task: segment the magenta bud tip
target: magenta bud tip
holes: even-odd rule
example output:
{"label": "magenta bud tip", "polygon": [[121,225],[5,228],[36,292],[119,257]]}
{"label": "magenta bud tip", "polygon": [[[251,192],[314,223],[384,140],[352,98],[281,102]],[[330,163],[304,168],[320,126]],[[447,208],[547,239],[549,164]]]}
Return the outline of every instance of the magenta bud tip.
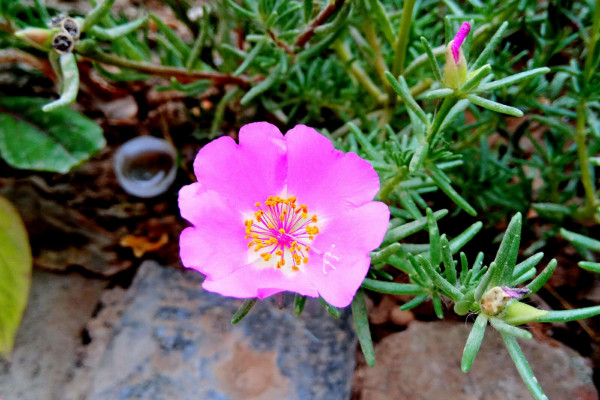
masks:
{"label": "magenta bud tip", "polygon": [[452,51],[455,62],[458,63],[459,59],[459,53],[460,47],[468,34],[469,34],[471,27],[470,23],[464,22],[461,26],[454,38],[452,42]]}

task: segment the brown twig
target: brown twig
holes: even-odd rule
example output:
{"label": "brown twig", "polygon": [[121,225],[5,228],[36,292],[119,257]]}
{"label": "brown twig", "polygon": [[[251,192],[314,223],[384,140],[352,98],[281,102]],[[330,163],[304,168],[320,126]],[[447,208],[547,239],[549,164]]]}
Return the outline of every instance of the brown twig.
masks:
{"label": "brown twig", "polygon": [[15,49],[2,49],[0,52],[0,64],[5,63],[16,63],[21,62],[27,64],[36,69],[40,71],[45,75],[52,80],[56,80],[56,76],[51,66],[50,62],[46,59],[41,59],[32,55],[21,50]]}
{"label": "brown twig", "polygon": [[277,38],[273,32],[270,29],[266,31],[270,37],[275,44],[279,47],[283,49],[286,53],[290,54],[294,54],[295,53],[293,49],[291,48],[285,43]]}
{"label": "brown twig", "polygon": [[345,1],[346,0],[335,0],[335,2],[329,5],[319,13],[319,14],[311,23],[307,30],[302,33],[297,40],[294,46],[301,48],[314,36],[316,28],[324,23],[336,12],[341,8]]}
{"label": "brown twig", "polygon": [[79,54],[91,60],[110,65],[114,65],[122,68],[126,68],[158,76],[169,77],[174,77],[183,83],[191,82],[200,79],[212,80],[215,85],[219,85],[234,84],[242,87],[246,87],[250,86],[249,81],[244,78],[216,72],[191,70],[183,68],[159,65],[147,62],[137,62],[99,51],[90,51],[85,48],[76,48]]}

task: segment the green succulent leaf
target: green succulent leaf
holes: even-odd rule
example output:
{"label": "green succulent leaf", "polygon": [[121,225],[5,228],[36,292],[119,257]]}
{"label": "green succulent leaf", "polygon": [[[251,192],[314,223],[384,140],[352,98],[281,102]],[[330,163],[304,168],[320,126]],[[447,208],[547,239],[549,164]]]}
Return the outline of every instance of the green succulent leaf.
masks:
{"label": "green succulent leaf", "polygon": [[16,333],[21,321],[26,305],[31,281],[32,263],[32,257],[28,237],[23,223],[17,211],[11,203],[4,198],[0,196],[0,355],[8,357],[13,347]]}
{"label": "green succulent leaf", "polygon": [[[16,168],[65,173],[87,159],[105,146],[105,142],[102,129],[91,120],[73,110],[63,108],[48,112],[42,112],[41,107],[46,101],[41,98],[17,97],[0,97],[0,154],[8,164]],[[22,145],[27,142],[27,146]]]}

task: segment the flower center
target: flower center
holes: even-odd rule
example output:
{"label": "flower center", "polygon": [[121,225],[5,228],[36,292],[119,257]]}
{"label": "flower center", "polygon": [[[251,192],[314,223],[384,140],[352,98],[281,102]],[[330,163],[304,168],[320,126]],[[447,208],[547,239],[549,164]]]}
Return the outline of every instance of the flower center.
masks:
{"label": "flower center", "polygon": [[309,259],[310,245],[319,230],[316,224],[318,220],[316,213],[309,218],[307,205],[297,205],[295,196],[284,199],[277,196],[269,196],[262,206],[258,201],[255,205],[258,209],[255,213],[255,218],[245,220],[245,239],[249,240],[248,247],[253,248],[255,252],[261,251],[260,255],[266,263],[272,259],[276,261],[276,269],[282,269],[286,264],[286,257],[293,271],[299,271],[302,264],[307,264]]}

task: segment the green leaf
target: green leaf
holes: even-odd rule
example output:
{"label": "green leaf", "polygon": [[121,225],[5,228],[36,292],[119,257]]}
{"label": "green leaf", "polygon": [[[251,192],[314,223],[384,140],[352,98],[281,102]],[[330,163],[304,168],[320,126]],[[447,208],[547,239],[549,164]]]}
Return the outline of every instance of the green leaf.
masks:
{"label": "green leaf", "polygon": [[509,106],[486,99],[473,94],[467,95],[467,99],[474,104],[478,105],[481,107],[497,112],[517,117],[522,117],[524,112],[514,107]]}
{"label": "green leaf", "polygon": [[525,339],[532,339],[532,334],[528,331],[509,324],[500,319],[496,318],[491,318],[490,321],[491,325],[501,333]]}
{"label": "green leaf", "polygon": [[60,98],[41,107],[44,112],[48,112],[68,105],[75,102],[77,97],[79,86],[79,73],[77,63],[73,53],[68,53],[60,55],[59,60],[61,80],[61,93]]}
{"label": "green leaf", "polygon": [[306,296],[302,296],[302,295],[297,294],[295,295],[294,306],[294,311],[296,316],[299,316],[302,312],[304,308],[307,298]]}
{"label": "green leaf", "polygon": [[439,230],[437,223],[433,215],[433,211],[429,208],[427,208],[426,212],[427,214],[429,235],[430,241],[430,261],[434,267],[438,268],[440,264],[442,259],[442,255],[441,242]]}
{"label": "green leaf", "polygon": [[352,302],[351,307],[358,337],[366,362],[371,367],[375,365],[375,354],[369,326],[365,296],[363,290],[359,289],[356,294]]}
{"label": "green leaf", "polygon": [[409,166],[409,172],[413,173],[421,169],[423,163],[428,154],[429,149],[429,145],[426,141],[418,145],[414,153]]}
{"label": "green leaf", "polygon": [[459,235],[450,241],[450,245],[451,253],[455,254],[467,243],[474,238],[476,234],[480,231],[483,225],[482,221],[478,221],[470,226],[464,231]]}
{"label": "green leaf", "polygon": [[432,294],[432,298],[434,310],[438,319],[443,319],[443,310],[440,297],[438,293]]}
{"label": "green leaf", "polygon": [[536,400],[548,400],[548,397],[544,393],[542,389],[534,375],[532,370],[515,337],[514,336],[501,333],[501,335],[507,347],[509,353],[517,369],[526,385]]}
{"label": "green leaf", "polygon": [[280,73],[281,64],[279,64],[266,78],[258,83],[254,86],[244,95],[240,101],[240,103],[244,106],[248,105],[255,97],[263,93],[268,90],[276,83]]}
{"label": "green leaf", "polygon": [[335,307],[326,302],[322,297],[319,297],[319,300],[323,307],[327,310],[329,314],[335,318],[340,318],[341,314],[341,313],[338,308]]}
{"label": "green leaf", "polygon": [[[439,82],[443,82],[442,74],[432,49],[429,43],[425,37],[421,36],[421,41],[426,51],[427,58],[434,75],[435,80]],[[449,95],[454,92],[452,89],[440,89],[450,91]]]}
{"label": "green leaf", "polygon": [[417,103],[410,93],[410,91],[405,80],[403,76],[400,76],[398,81],[389,71],[385,71],[385,76],[395,92],[402,98],[405,104],[423,123],[427,125],[429,123],[429,119],[423,110]]}
{"label": "green leaf", "polygon": [[116,0],[104,0],[98,4],[93,8],[91,12],[88,13],[83,22],[81,28],[82,33],[86,31],[99,22],[109,11],[115,1]]}
{"label": "green leaf", "polygon": [[464,348],[462,361],[461,364],[461,368],[463,372],[467,373],[470,369],[481,345],[485,332],[488,320],[483,314],[479,314],[477,318],[470,333]]}
{"label": "green leaf", "polygon": [[600,251],[600,241],[590,238],[586,236],[569,231],[563,228],[561,228],[560,232],[562,236],[570,242],[576,245],[595,251]]}
{"label": "green leaf", "polygon": [[420,266],[422,266],[428,277],[430,278],[440,291],[455,301],[458,301],[462,296],[462,294],[459,289],[458,289],[452,285],[441,276],[429,262],[429,261],[419,254],[416,258]]}
{"label": "green leaf", "polygon": [[426,300],[427,300],[428,296],[427,294],[423,294],[418,296],[417,296],[401,306],[400,309],[406,311],[404,310],[409,310],[416,307],[422,303]]}
{"label": "green leaf", "polygon": [[365,278],[361,286],[366,289],[381,293],[393,294],[398,295],[419,295],[424,293],[424,290],[419,285],[413,284],[400,283],[379,281],[367,278]]}
{"label": "green leaf", "polygon": [[470,215],[475,216],[478,214],[473,207],[451,186],[449,182],[449,178],[435,165],[431,165],[429,169],[433,172],[430,175],[435,184],[449,197],[454,201],[454,203],[465,211]]}
{"label": "green leaf", "polygon": [[455,303],[454,310],[456,314],[462,316],[468,314],[471,309],[475,300],[474,297],[475,291],[476,290],[472,289],[460,297],[458,301]]}
{"label": "green leaf", "polygon": [[476,88],[485,77],[488,76],[491,71],[491,66],[488,64],[486,64],[469,75],[468,80],[459,88],[463,92],[467,92],[474,88]]}
{"label": "green leaf", "polygon": [[557,263],[556,259],[552,259],[545,269],[531,282],[526,286],[531,292],[523,297],[528,297],[533,294],[540,290],[543,286],[550,278],[556,269]]}
{"label": "green leaf", "polygon": [[118,38],[128,34],[136,30],[142,26],[146,21],[148,17],[143,17],[124,24],[120,25],[110,28],[102,28],[98,26],[94,26],[90,28],[90,33],[99,39],[104,40],[111,41]]}
{"label": "green leaf", "polygon": [[595,306],[572,310],[566,310],[550,311],[546,314],[536,319],[537,322],[566,322],[589,318],[600,315],[600,304],[599,306]]}
{"label": "green leaf", "polygon": [[444,265],[444,274],[447,281],[454,286],[455,286],[457,282],[457,276],[456,267],[453,259],[450,245],[445,234],[440,238],[442,260]]}
{"label": "green leaf", "polygon": [[251,298],[245,300],[236,312],[232,318],[231,322],[232,324],[236,324],[242,320],[250,311],[254,306],[258,300],[257,298]]}
{"label": "green leaf", "polygon": [[402,247],[399,243],[394,243],[378,251],[370,253],[371,259],[371,263],[374,264],[387,261],[388,258],[393,255],[400,251]]}
{"label": "green leaf", "polygon": [[442,88],[440,89],[436,89],[426,92],[420,97],[418,98],[429,99],[434,99],[443,98],[453,94],[455,90],[448,88]]}
{"label": "green leaf", "polygon": [[507,228],[497,253],[494,261],[496,262],[499,268],[499,273],[495,274],[491,279],[490,286],[495,286],[501,284],[511,284],[512,277],[519,248],[522,220],[521,213],[517,213],[512,218]]}
{"label": "green leaf", "polygon": [[502,79],[483,84],[478,89],[478,91],[489,91],[514,84],[524,80],[532,78],[550,72],[550,68],[544,67],[542,68],[537,68],[532,70],[519,73]]}
{"label": "green leaf", "polygon": [[[395,242],[404,238],[419,231],[424,228],[428,225],[428,221],[427,217],[424,217],[402,225],[392,229],[387,232],[384,238],[383,243]],[[449,210],[444,209],[434,212],[433,217],[438,220],[447,215],[448,211]]]}
{"label": "green leaf", "polygon": [[586,261],[582,261],[578,263],[578,266],[586,270],[596,273],[600,273],[600,263]]}
{"label": "green leaf", "polygon": [[14,339],[25,309],[31,281],[32,257],[26,230],[22,221],[17,211],[9,201],[0,196],[0,355],[8,357],[13,347]]}
{"label": "green leaf", "polygon": [[159,17],[153,14],[150,14],[150,18],[155,22],[160,32],[161,31],[168,41],[170,43],[183,55],[184,59],[188,59],[191,49],[183,39],[181,39],[177,33],[172,29]]}
{"label": "green leaf", "polygon": [[538,252],[515,266],[513,273],[513,279],[519,277],[523,274],[527,272],[532,268],[534,268],[542,259],[545,253],[541,252]]}
{"label": "green leaf", "polygon": [[472,66],[473,69],[475,70],[479,68],[485,64],[491,56],[496,48],[499,44],[505,31],[508,27],[508,21],[505,21],[499,28],[491,39],[487,43],[487,44],[481,53]]}
{"label": "green leaf", "polygon": [[27,169],[65,173],[105,146],[105,142],[101,128],[91,120],[73,110],[64,108],[45,113],[40,110],[46,100],[41,98],[15,97],[1,97],[0,102],[0,154],[8,164],[16,168]]}

